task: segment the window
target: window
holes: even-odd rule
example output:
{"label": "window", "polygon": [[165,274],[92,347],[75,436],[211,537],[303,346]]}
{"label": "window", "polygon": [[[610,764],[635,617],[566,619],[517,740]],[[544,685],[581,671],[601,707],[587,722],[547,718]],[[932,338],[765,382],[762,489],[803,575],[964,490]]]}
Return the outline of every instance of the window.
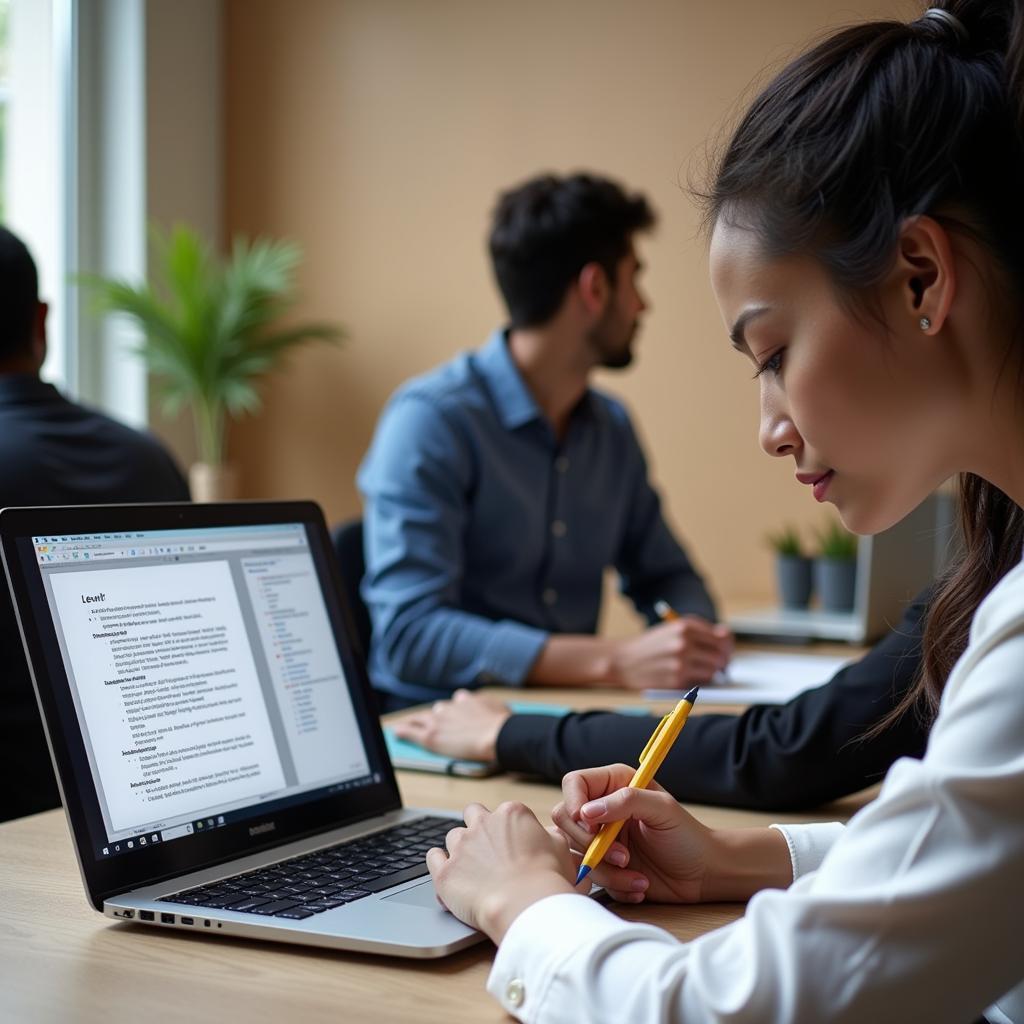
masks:
{"label": "window", "polygon": [[10,91],[9,82],[8,30],[10,5],[9,0],[0,0],[0,222],[6,222],[6,190],[5,186],[6,176],[6,153],[7,115]]}
{"label": "window", "polygon": [[51,304],[48,326],[49,354],[42,375],[63,387],[68,379],[66,238],[65,233],[65,133],[63,129],[62,77],[68,64],[65,56],[68,46],[62,27],[71,0],[0,0],[0,199],[3,223],[19,236],[31,250],[39,271],[41,298]]}

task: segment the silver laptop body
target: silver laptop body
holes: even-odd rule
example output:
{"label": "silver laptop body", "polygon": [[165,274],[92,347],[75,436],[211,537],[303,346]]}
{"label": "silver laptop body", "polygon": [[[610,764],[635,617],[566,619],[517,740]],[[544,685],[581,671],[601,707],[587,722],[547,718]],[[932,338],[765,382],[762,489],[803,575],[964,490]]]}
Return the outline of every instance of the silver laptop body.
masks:
{"label": "silver laptop body", "polygon": [[[397,828],[415,836],[425,815],[461,823],[454,813],[403,808],[354,633],[321,511],[312,502],[238,503],[219,505],[150,505],[2,510],[0,540],[11,592],[88,899],[105,916],[148,926],[421,958],[441,957],[483,938],[444,910],[422,865],[385,873],[365,895],[297,919],[175,901],[175,896],[254,872],[277,872],[292,859]],[[429,838],[444,834],[448,824],[438,822]]]}
{"label": "silver laptop body", "polygon": [[[103,901],[103,911],[108,917],[212,934],[272,940],[363,952],[422,958],[440,957],[479,941],[483,936],[463,924],[440,906],[428,875],[302,920],[294,921],[198,906],[178,905],[167,897],[191,888],[277,864],[284,860],[423,817],[421,810],[405,809],[353,827],[344,828],[277,848],[267,853],[235,860],[215,868],[201,870],[168,883],[143,887]],[[451,818],[453,828],[462,820],[448,811],[429,812]]]}

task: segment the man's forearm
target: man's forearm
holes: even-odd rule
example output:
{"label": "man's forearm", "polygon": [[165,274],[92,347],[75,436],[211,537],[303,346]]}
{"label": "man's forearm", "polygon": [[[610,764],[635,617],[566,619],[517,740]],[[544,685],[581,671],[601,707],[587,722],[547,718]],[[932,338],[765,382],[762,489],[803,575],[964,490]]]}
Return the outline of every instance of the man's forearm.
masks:
{"label": "man's forearm", "polygon": [[614,684],[614,641],[585,635],[550,636],[527,675],[527,682],[534,685],[561,686],[601,686]]}

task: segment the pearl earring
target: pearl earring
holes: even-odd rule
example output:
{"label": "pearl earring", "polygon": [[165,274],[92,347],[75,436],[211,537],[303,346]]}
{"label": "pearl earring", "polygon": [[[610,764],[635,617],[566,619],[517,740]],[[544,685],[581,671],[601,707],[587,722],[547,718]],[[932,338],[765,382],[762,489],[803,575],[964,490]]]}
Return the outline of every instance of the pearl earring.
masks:
{"label": "pearl earring", "polygon": [[931,328],[932,324],[930,318],[926,316],[920,318],[919,323],[920,329],[923,331],[927,331]]}

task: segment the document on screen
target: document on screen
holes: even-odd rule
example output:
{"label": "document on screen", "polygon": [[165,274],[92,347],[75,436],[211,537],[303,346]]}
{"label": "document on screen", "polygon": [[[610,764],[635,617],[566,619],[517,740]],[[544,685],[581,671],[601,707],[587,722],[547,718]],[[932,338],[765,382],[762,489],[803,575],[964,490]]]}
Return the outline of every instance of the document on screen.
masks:
{"label": "document on screen", "polygon": [[219,561],[55,573],[50,578],[75,684],[112,828],[118,831],[268,793],[284,787],[285,780],[228,561]]}

